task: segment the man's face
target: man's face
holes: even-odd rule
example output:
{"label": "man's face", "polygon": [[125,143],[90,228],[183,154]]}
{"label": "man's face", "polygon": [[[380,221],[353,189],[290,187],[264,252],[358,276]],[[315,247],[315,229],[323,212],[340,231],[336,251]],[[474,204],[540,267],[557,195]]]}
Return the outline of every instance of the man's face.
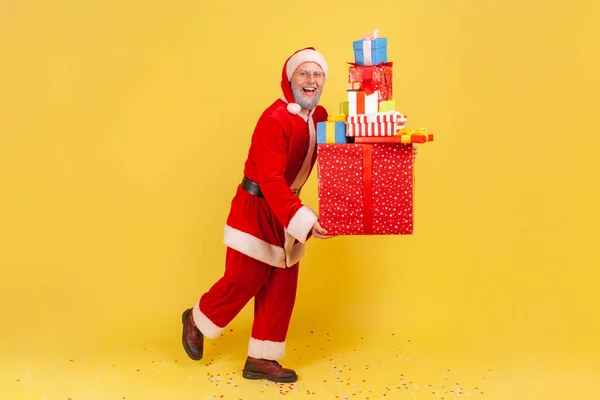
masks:
{"label": "man's face", "polygon": [[300,64],[292,76],[291,84],[295,102],[299,104],[303,109],[310,110],[314,109],[318,104],[323,88],[325,81],[325,75],[321,67],[317,64],[313,62],[307,62]]}

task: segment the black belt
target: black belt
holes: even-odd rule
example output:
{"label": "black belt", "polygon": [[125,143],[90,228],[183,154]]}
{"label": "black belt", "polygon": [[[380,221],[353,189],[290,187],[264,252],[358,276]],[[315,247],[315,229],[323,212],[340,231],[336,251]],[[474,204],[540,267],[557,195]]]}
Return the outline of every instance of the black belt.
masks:
{"label": "black belt", "polygon": [[[264,196],[260,188],[259,184],[250,180],[246,177],[244,176],[241,183],[241,187],[246,191],[251,194],[259,197],[264,198]],[[292,190],[293,193],[297,196],[299,196],[301,189],[296,189],[298,190]]]}

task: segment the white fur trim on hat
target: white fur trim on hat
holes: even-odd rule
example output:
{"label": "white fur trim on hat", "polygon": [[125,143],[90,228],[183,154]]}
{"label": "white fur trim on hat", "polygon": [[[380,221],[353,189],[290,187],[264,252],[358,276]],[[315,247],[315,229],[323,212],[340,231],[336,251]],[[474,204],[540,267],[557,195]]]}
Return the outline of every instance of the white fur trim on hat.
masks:
{"label": "white fur trim on hat", "polygon": [[313,62],[319,64],[327,77],[328,67],[324,57],[320,53],[315,50],[310,49],[306,49],[298,52],[291,56],[287,63],[286,68],[286,74],[288,79],[291,79],[292,75],[300,64],[307,62]]}

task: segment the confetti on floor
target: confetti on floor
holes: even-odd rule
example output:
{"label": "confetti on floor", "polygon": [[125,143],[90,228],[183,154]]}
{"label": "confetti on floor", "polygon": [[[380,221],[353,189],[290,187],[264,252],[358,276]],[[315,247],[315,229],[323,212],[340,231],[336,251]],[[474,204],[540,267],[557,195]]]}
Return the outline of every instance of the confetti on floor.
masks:
{"label": "confetti on floor", "polygon": [[[205,358],[198,362],[186,358],[178,342],[167,348],[153,347],[146,341],[143,348],[124,354],[65,355],[52,359],[22,360],[17,359],[5,360],[0,364],[5,372],[0,380],[0,398],[7,399],[25,398],[72,400],[111,399],[129,400],[138,399],[228,399],[232,400],[273,399],[286,397],[324,399],[363,400],[409,398],[421,398],[443,400],[470,398],[485,400],[495,399],[487,386],[495,377],[494,369],[489,366],[475,368],[471,365],[447,365],[448,355],[427,351],[417,340],[406,338],[396,332],[388,332],[370,337],[364,333],[351,337],[310,329],[289,339],[287,357],[280,362],[285,366],[296,370],[301,379],[292,384],[279,384],[263,380],[251,381],[242,378],[241,372],[245,359],[245,340],[236,341],[226,335],[216,340],[205,348]],[[232,328],[227,335],[236,335]]]}

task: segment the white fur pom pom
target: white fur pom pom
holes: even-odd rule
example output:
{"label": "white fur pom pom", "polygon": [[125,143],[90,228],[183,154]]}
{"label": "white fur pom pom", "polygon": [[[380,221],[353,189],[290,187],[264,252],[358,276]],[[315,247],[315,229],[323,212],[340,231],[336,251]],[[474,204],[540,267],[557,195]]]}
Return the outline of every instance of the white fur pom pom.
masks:
{"label": "white fur pom pom", "polygon": [[289,103],[286,108],[287,108],[287,110],[290,114],[295,115],[301,112],[301,107],[299,104],[295,103]]}

